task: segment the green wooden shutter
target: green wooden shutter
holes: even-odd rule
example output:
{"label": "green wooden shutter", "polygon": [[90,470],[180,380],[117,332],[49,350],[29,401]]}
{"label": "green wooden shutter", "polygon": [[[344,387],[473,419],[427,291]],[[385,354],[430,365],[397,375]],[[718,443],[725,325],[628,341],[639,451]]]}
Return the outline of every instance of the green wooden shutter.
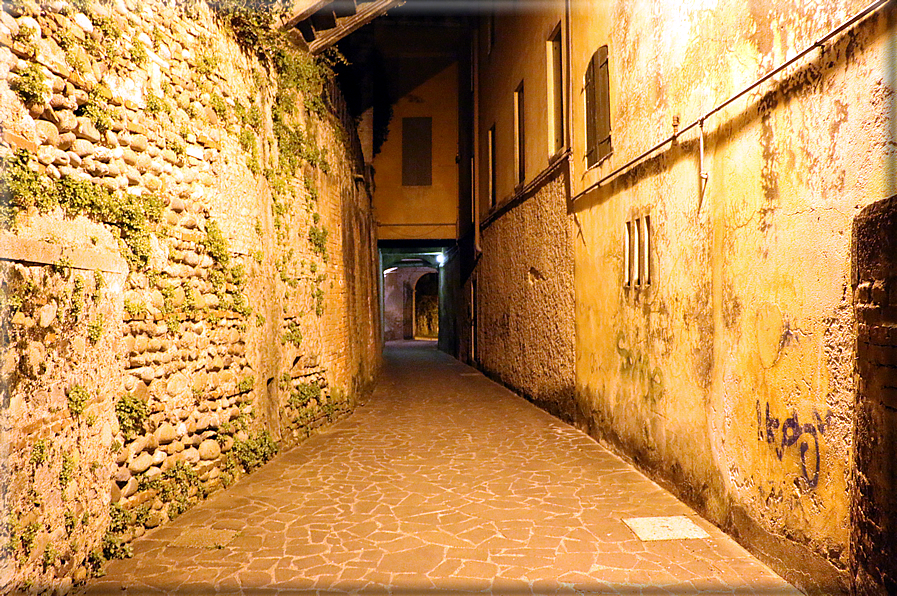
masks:
{"label": "green wooden shutter", "polygon": [[585,116],[586,124],[586,160],[589,167],[597,163],[598,158],[597,147],[596,112],[597,111],[595,89],[595,62],[594,57],[588,64],[585,76],[585,104],[586,112]]}
{"label": "green wooden shutter", "polygon": [[596,79],[595,85],[597,112],[596,116],[597,156],[598,161],[611,154],[612,150],[611,143],[610,102],[609,77],[608,45],[600,47],[593,57],[593,61]]}

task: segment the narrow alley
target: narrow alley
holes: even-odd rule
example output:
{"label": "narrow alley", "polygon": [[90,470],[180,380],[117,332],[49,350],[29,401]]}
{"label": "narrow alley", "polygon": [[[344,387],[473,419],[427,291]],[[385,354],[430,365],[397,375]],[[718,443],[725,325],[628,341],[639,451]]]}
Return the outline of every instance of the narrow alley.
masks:
{"label": "narrow alley", "polygon": [[0,595],[21,596],[140,593],[520,593],[897,595],[897,38],[897,0],[713,0],[0,0]]}
{"label": "narrow alley", "polygon": [[[785,595],[799,593],[692,510],[584,434],[563,423],[437,349],[433,342],[393,342],[386,347],[383,374],[372,396],[351,415],[159,529],[134,542],[134,558],[111,563],[105,576],[88,583],[87,595],[177,593],[181,594],[378,593],[404,594],[484,592],[498,594],[673,594],[708,593]],[[656,525],[642,541],[627,524],[632,518],[681,516],[686,526]]]}

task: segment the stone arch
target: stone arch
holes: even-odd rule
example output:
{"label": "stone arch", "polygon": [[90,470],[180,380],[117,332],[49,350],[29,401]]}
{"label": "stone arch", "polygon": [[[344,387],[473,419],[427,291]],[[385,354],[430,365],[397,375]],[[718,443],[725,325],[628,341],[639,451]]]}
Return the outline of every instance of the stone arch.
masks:
{"label": "stone arch", "polygon": [[431,271],[420,276],[416,281],[414,287],[414,338],[438,339],[439,287],[439,279],[437,271]]}

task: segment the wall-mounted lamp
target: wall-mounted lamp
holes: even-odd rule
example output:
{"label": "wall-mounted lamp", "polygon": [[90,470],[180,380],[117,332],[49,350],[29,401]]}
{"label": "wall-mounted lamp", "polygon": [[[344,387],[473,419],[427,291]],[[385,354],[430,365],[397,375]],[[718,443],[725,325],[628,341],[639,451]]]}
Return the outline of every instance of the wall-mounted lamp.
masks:
{"label": "wall-mounted lamp", "polygon": [[384,275],[387,274],[391,273],[397,270],[399,268],[397,267],[392,267],[390,268],[389,268],[384,271]]}
{"label": "wall-mounted lamp", "polygon": [[437,262],[440,266],[444,265],[445,261],[445,256],[443,253],[439,253],[436,258]]}

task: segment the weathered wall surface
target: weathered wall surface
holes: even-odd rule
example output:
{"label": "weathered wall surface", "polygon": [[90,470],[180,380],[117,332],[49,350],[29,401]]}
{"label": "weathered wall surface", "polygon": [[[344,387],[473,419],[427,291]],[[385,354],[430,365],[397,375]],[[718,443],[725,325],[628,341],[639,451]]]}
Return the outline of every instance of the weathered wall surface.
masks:
{"label": "weathered wall surface", "polygon": [[241,50],[234,36],[199,3],[177,8],[161,2],[55,3],[42,7],[24,1],[0,14],[0,93],[3,223],[0,239],[3,352],[0,433],[1,590],[57,588],[63,591],[101,567],[104,558],[126,555],[128,540],[174,517],[209,492],[221,487],[350,409],[356,396],[370,385],[379,362],[376,235],[355,132],[321,65],[291,49],[269,66]]}
{"label": "weathered wall surface", "polygon": [[478,359],[483,370],[550,411],[568,416],[572,405],[574,361],[573,238],[572,222],[567,215],[563,176],[556,176],[530,198],[491,223],[482,233],[482,253],[477,268]]}
{"label": "weathered wall surface", "polygon": [[[576,204],[576,385],[583,426],[608,439],[737,537],[788,579],[807,590],[838,591],[847,587],[853,447],[855,326],[850,275],[851,223],[860,208],[894,193],[893,167],[885,168],[893,90],[888,81],[886,49],[894,42],[893,15],[877,14],[854,27],[766,85],[705,122],[706,160],[699,164],[697,129],[605,187],[588,194]],[[604,27],[574,14],[574,81],[585,71],[587,61],[598,46],[609,43],[613,156],[593,172],[573,177],[579,190],[672,133],[674,115],[689,123],[797,52],[862,7],[861,2],[836,2],[819,11],[791,3],[720,2],[709,11],[695,5],[660,5],[626,1],[604,6]],[[651,285],[639,288],[624,288],[623,232],[625,223],[647,215],[651,217]],[[583,123],[582,107],[574,103],[575,123]],[[574,164],[580,164],[584,148],[574,147]],[[709,177],[703,190],[699,173],[702,167]]]}

